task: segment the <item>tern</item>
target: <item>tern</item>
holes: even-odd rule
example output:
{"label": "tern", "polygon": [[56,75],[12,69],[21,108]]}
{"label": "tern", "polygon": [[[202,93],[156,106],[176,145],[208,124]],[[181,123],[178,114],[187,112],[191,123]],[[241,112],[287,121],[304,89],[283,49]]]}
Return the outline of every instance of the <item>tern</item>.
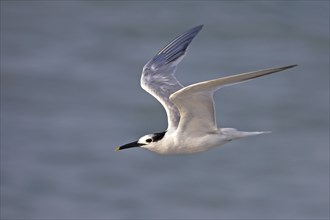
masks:
{"label": "tern", "polygon": [[167,113],[168,127],[164,132],[154,133],[145,135],[135,141],[116,148],[115,151],[137,147],[141,147],[160,154],[185,154],[202,152],[236,139],[267,133],[270,131],[256,131],[252,132],[242,131],[232,128],[218,128],[216,121],[215,110],[213,96],[214,92],[225,86],[232,85],[277,72],[282,71],[298,65],[292,65],[266,69],[234,75],[197,83],[185,87],[176,79],[175,74],[178,65],[182,60],[185,54],[187,48],[194,38],[204,26],[200,25],[185,32],[177,37],[161,50],[149,61],[144,65],[140,82],[142,88],[156,98],[162,105]]}

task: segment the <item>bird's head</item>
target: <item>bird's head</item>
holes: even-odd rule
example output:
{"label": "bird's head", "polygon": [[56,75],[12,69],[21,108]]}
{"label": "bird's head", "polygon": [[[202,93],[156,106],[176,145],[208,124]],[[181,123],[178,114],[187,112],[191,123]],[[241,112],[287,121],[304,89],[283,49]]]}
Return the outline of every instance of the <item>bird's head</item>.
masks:
{"label": "bird's head", "polygon": [[163,138],[166,132],[166,131],[164,132],[149,134],[143,136],[138,140],[121,146],[116,148],[115,151],[117,151],[134,147],[141,147],[149,149],[155,146],[157,142]]}

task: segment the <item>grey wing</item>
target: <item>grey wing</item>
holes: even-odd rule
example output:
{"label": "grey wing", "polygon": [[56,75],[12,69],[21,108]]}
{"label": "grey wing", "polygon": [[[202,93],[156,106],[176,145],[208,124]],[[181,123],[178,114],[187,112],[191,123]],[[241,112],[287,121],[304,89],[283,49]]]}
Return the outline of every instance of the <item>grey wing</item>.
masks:
{"label": "grey wing", "polygon": [[175,77],[175,73],[177,66],[182,60],[186,50],[189,45],[193,39],[198,33],[202,29],[203,25],[200,25],[189,30],[177,37],[172,41],[165,47],[154,57],[145,65],[142,72],[141,81],[141,87],[153,96],[162,104],[166,111],[168,120],[168,130],[175,129],[178,125],[180,119],[180,115],[178,110],[176,106],[170,101],[169,96],[184,87],[180,83]]}
{"label": "grey wing", "polygon": [[297,66],[295,65],[288,66],[273,68],[250,72],[229,76],[207,81],[202,82],[191,85],[183,88],[176,92],[170,96],[170,100],[177,106],[181,114],[181,119],[178,127],[177,132],[182,133],[186,132],[188,135],[209,132],[211,133],[217,130],[216,120],[214,108],[213,93],[222,87],[231,85],[254,79],[263,76],[282,71]]}

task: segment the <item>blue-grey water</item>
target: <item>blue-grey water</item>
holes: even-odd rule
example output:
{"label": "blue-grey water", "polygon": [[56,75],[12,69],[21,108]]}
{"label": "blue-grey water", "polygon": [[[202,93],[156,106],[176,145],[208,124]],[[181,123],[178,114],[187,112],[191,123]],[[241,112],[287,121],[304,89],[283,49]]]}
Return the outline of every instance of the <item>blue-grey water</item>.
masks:
{"label": "blue-grey water", "polygon": [[[312,219],[329,217],[329,1],[63,1],[1,1],[1,219],[64,219],[191,218],[251,218],[301,218]],[[166,130],[166,116],[161,104],[140,88],[139,81],[143,65],[158,51],[181,32],[203,23],[204,28],[192,43],[184,60],[179,67],[177,77],[184,85],[241,72],[294,64],[300,65],[290,70],[231,87],[226,87],[215,95],[218,125],[222,127],[233,127],[243,130],[272,130],[271,134],[238,140],[203,153],[191,155],[161,156],[138,148],[117,152],[113,151],[115,147],[135,140],[144,134]]]}

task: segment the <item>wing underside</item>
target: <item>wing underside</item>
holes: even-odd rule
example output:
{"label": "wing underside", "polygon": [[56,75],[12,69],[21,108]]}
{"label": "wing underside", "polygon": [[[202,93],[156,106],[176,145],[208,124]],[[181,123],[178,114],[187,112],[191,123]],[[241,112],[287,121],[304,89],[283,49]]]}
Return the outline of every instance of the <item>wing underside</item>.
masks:
{"label": "wing underside", "polygon": [[186,50],[189,45],[193,39],[198,33],[202,28],[202,24],[189,30],[177,37],[166,46],[154,57],[144,66],[141,78],[141,87],[153,96],[162,104],[166,111],[168,119],[168,130],[177,128],[180,119],[180,115],[178,110],[176,106],[169,100],[169,96],[183,87],[177,79],[176,80],[175,74],[177,66],[182,60]]}

